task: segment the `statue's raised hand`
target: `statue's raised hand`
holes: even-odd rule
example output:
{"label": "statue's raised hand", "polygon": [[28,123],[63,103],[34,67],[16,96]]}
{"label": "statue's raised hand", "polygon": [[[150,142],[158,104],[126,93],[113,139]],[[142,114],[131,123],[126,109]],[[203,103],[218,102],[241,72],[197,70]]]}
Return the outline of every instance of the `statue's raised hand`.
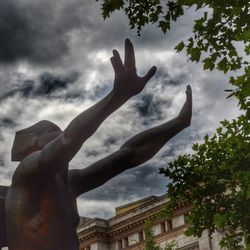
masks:
{"label": "statue's raised hand", "polygon": [[156,72],[156,67],[154,66],[149,70],[145,76],[139,77],[136,72],[135,59],[133,44],[131,43],[129,39],[125,39],[125,58],[123,63],[117,50],[113,50],[113,57],[110,59],[115,72],[114,87],[114,92],[116,96],[127,99],[141,92],[144,88],[146,84]]}

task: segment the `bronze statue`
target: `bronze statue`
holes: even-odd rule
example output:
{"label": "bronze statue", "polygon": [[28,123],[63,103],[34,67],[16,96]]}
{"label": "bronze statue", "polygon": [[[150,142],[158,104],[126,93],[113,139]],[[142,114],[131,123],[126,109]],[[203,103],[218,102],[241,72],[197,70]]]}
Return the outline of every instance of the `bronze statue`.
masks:
{"label": "bronze statue", "polygon": [[[12,161],[21,161],[14,173],[11,186],[2,188],[1,204],[2,211],[5,197],[6,225],[9,250],[79,250],[79,244],[76,230],[79,220],[76,202],[78,196],[103,184],[123,171],[137,166],[147,161],[155,155],[167,141],[179,132],[190,125],[192,110],[192,99],[191,88],[187,85],[186,96],[186,101],[178,116],[170,121],[136,135],[121,146],[119,150],[84,169],[68,170],[68,164],[88,138],[93,135],[102,122],[113,112],[133,96],[141,92],[147,83],[156,72],[156,67],[152,67],[144,77],[137,77],[133,45],[128,38],[125,42],[125,60],[123,64],[118,52],[114,49],[111,60],[115,73],[114,86],[111,92],[99,102],[76,117],[63,132],[54,124],[48,121],[41,121],[30,127],[16,133],[12,153]],[[2,245],[6,244],[4,234],[0,238]],[[1,226],[0,230],[4,230],[4,221],[1,215]]]}
{"label": "bronze statue", "polygon": [[0,186],[0,249],[5,246],[7,246],[7,235],[6,231],[5,214],[5,200],[8,188],[7,186]]}

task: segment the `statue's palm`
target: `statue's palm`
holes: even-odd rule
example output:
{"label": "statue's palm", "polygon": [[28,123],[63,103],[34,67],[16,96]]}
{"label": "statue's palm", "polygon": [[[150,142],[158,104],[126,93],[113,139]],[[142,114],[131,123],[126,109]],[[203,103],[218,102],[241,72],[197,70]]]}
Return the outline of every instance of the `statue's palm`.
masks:
{"label": "statue's palm", "polygon": [[111,57],[111,62],[113,66],[115,73],[114,88],[115,94],[121,97],[122,98],[129,98],[141,92],[145,86],[146,84],[155,73],[156,72],[156,68],[155,66],[150,69],[144,77],[139,77],[136,72],[135,61],[134,51],[133,46],[129,39],[126,39],[125,44],[125,56],[124,65],[117,50],[113,50],[113,57]]}

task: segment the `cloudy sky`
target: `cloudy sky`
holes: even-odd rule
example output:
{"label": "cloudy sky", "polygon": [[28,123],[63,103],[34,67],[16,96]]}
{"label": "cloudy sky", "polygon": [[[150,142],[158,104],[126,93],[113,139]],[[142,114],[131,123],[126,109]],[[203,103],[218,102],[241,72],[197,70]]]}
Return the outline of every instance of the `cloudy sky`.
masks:
{"label": "cloudy sky", "polygon": [[112,49],[116,48],[123,56],[125,38],[130,38],[134,44],[137,62],[138,74],[143,75],[152,65],[156,65],[158,69],[155,76],[141,94],[133,98],[105,121],[93,137],[84,144],[82,149],[71,163],[71,168],[83,168],[115,151],[129,138],[139,132],[162,123],[177,115],[185,99],[185,85],[190,84],[193,89],[193,114],[192,125],[173,139],[150,161],[134,169],[124,172],[101,187],[82,195],[78,200],[79,213],[83,216],[108,218],[114,215],[115,207],[152,195],[161,195],[165,193],[168,180],[158,174],[159,168],[164,166],[179,155],[191,151],[191,144],[201,140],[205,134],[211,134],[223,118],[235,118],[239,113],[234,99],[226,99],[225,89],[229,88],[226,76],[219,72],[203,72],[202,65],[189,62],[184,54],[176,54],[173,48],[180,40],[184,40],[190,36],[194,17],[201,13],[195,13],[190,9],[186,16],[173,25],[173,30],[164,36],[154,25],[143,29],[141,37],[137,36],[136,30],[130,32],[127,18],[121,13],[115,13],[105,22],[101,16],[100,3],[95,1],[65,0],[2,0],[0,4],[0,126],[0,185],[9,185],[17,163],[10,161],[10,152],[16,131],[44,119],[51,120],[64,129],[75,116],[105,96],[112,88],[114,74],[109,59],[112,55]]}

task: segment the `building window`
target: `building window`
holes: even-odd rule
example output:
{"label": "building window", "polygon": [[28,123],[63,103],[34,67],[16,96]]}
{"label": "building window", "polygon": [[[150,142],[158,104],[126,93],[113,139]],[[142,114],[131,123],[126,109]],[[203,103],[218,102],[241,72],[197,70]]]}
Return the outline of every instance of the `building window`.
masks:
{"label": "building window", "polygon": [[129,245],[128,237],[124,238],[124,247],[128,247]]}
{"label": "building window", "polygon": [[143,233],[143,231],[141,231],[138,233],[139,237],[139,242],[144,240]]}
{"label": "building window", "polygon": [[161,225],[161,233],[165,233],[166,231],[166,227],[165,222],[162,222]]}
{"label": "building window", "polygon": [[178,216],[177,216],[172,219],[172,223],[173,229],[183,226],[185,223],[184,219],[184,215],[183,214]]}
{"label": "building window", "polygon": [[118,248],[119,250],[122,249],[122,239],[118,240]]}
{"label": "building window", "polygon": [[167,230],[172,230],[173,229],[172,220],[168,220],[167,223]]}

